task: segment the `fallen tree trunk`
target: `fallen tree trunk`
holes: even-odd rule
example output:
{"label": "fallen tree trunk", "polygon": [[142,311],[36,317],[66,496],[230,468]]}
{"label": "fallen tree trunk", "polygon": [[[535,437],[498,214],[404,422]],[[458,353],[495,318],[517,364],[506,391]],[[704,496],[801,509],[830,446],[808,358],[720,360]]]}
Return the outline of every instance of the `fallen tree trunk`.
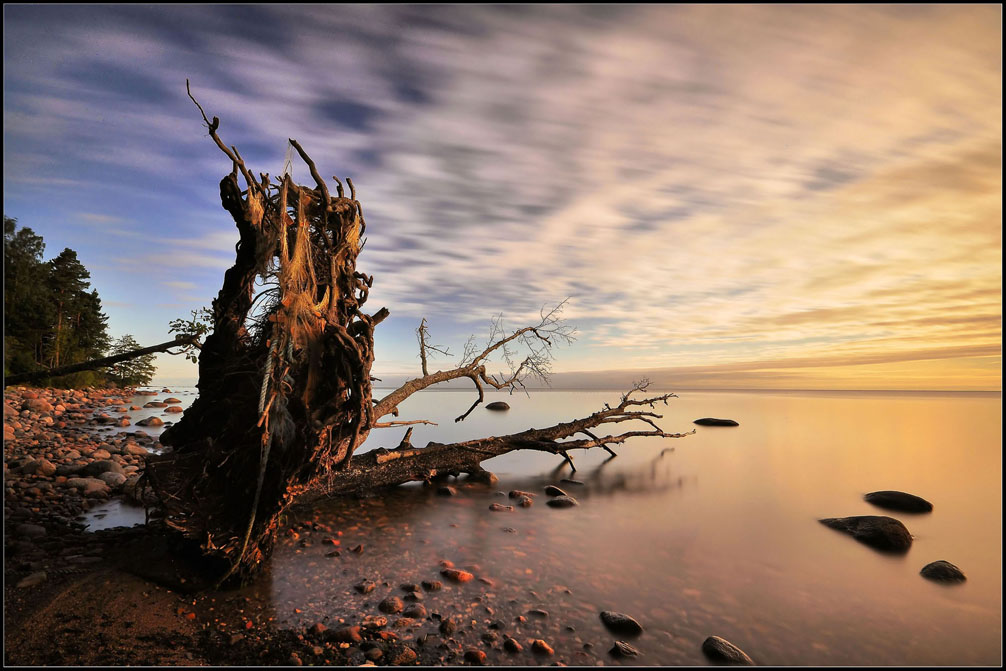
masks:
{"label": "fallen tree trunk", "polygon": [[[362,311],[374,279],[355,270],[366,226],[352,180],[347,198],[340,181],[333,197],[311,158],[294,139],[289,142],[307,165],[316,186],[296,185],[288,174],[275,185],[266,173],[254,178],[235,147],[228,147],[218,136],[219,119],[209,120],[193,97],[214,142],[231,161],[231,172],[220,181],[221,204],[233,219],[240,237],[234,259],[212,308],[213,326],[199,355],[199,398],[160,439],[174,450],[148,460],[143,480],[159,498],[163,524],[197,546],[200,554],[216,562],[217,582],[252,579],[273,549],[282,513],[293,503],[316,493],[342,494],[465,472],[485,478],[480,462],[516,449],[535,449],[560,455],[571,465],[570,449],[605,448],[635,437],[679,437],[662,431],[653,421],[661,416],[640,407],[667,401],[671,394],[638,400],[630,396],[647,388],[639,383],[614,407],[607,406],[590,417],[500,437],[413,449],[407,437],[398,448],[353,455],[373,429],[420,422],[382,419],[398,415],[398,406],[413,393],[448,380],[470,378],[479,396],[455,421],[462,421],[484,400],[483,385],[514,391],[528,375],[547,378],[553,345],[571,340],[573,331],[558,318],[563,305],[542,313],[539,323],[507,332],[500,317],[493,320],[487,344],[480,350],[470,339],[453,370],[428,372],[428,357],[447,350],[430,344],[424,319],[418,330],[423,375],[378,400],[373,398],[371,384],[375,328],[390,314],[385,307],[370,315]],[[643,421],[650,429],[599,436],[591,432],[601,426],[627,421]],[[510,371],[492,375],[487,367],[492,356],[501,356]],[[256,297],[256,280],[270,287]]]}
{"label": "fallen tree trunk", "polygon": [[198,338],[194,336],[179,335],[173,340],[156,345],[127,352],[116,355],[55,368],[8,376],[4,377],[4,386],[33,382],[99,368],[108,367],[118,363],[149,354],[168,352],[172,347],[198,346]]}

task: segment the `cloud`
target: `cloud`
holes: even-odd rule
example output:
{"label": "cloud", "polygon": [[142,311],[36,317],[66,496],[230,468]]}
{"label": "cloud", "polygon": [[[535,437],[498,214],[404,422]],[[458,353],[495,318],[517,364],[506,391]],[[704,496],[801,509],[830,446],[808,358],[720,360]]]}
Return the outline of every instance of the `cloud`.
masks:
{"label": "cloud", "polygon": [[[568,313],[583,335],[559,366],[678,366],[699,359],[719,365],[780,359],[804,360],[832,352],[844,360],[961,346],[987,349],[1001,338],[1001,85],[1000,10],[983,6],[928,6],[925,11],[868,6],[455,6],[174,7],[9,8],[5,30],[10,46],[5,83],[5,208],[54,216],[38,203],[71,202],[77,223],[107,233],[93,251],[124,276],[166,274],[189,295],[213,295],[233,257],[236,231],[217,200],[216,184],[231,166],[213,146],[182,86],[189,76],[197,97],[255,171],[281,171],[288,137],[299,138],[326,175],[353,176],[367,217],[369,239],[359,266],[376,277],[369,303],[410,321],[426,316],[460,338],[500,310],[516,323],[534,318],[541,305],[571,297]],[[293,175],[306,182],[307,169],[296,160]]]}

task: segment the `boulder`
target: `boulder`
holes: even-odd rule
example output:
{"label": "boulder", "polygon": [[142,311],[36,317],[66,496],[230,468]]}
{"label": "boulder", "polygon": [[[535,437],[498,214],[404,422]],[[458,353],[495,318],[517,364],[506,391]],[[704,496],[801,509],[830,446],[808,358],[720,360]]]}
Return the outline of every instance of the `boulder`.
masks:
{"label": "boulder", "polygon": [[496,401],[490,403],[485,406],[487,410],[502,411],[509,410],[510,406],[506,402],[500,401]]}
{"label": "boulder", "polygon": [[27,399],[22,405],[22,410],[27,410],[41,414],[50,414],[53,410],[53,406],[48,402],[42,399],[39,399]]}
{"label": "boulder", "polygon": [[705,426],[738,426],[739,424],[735,420],[714,418],[701,418],[693,421],[694,424]]}
{"label": "boulder", "polygon": [[127,477],[123,474],[109,471],[99,474],[98,478],[107,484],[111,488],[116,488],[121,486],[127,481]]}
{"label": "boulder", "polygon": [[754,665],[753,660],[743,651],[731,643],[720,637],[716,636],[710,636],[702,643],[702,651],[712,661],[723,664]]}
{"label": "boulder", "polygon": [[185,412],[183,408],[179,406],[170,406],[165,409],[165,413],[180,413]]}
{"label": "boulder", "polygon": [[878,507],[905,512],[922,513],[933,511],[933,505],[929,502],[922,498],[908,493],[892,490],[883,490],[869,493],[863,496],[866,501]]}
{"label": "boulder", "polygon": [[643,627],[632,617],[623,613],[612,611],[604,611],[600,613],[600,618],[602,622],[608,629],[614,633],[629,635],[640,635],[643,631]]}
{"label": "boulder", "polygon": [[181,399],[171,397],[164,399],[164,403],[167,404],[177,404],[182,403]]}
{"label": "boulder", "polygon": [[551,485],[546,486],[544,490],[547,495],[552,496],[567,496],[567,493],[561,489],[555,486]]}
{"label": "boulder", "polygon": [[938,560],[926,565],[920,572],[923,577],[937,582],[952,583],[957,583],[966,581],[966,577],[958,567],[948,561],[942,560]]}
{"label": "boulder", "polygon": [[164,421],[157,417],[148,417],[148,418],[137,421],[135,425],[142,426],[164,426]]}
{"label": "boulder", "polygon": [[81,471],[83,475],[91,477],[98,477],[103,474],[108,472],[116,474],[123,474],[123,469],[118,463],[110,459],[102,459],[90,463],[84,467]]}
{"label": "boulder", "polygon": [[446,568],[441,571],[441,573],[444,577],[454,582],[463,583],[471,581],[475,577],[472,573],[462,570],[454,568]]}
{"label": "boulder", "polygon": [[907,552],[912,543],[912,536],[905,526],[898,520],[884,516],[855,516],[843,518],[829,518],[818,520],[830,528],[850,534],[857,540],[876,549],[887,552],[902,553]]}

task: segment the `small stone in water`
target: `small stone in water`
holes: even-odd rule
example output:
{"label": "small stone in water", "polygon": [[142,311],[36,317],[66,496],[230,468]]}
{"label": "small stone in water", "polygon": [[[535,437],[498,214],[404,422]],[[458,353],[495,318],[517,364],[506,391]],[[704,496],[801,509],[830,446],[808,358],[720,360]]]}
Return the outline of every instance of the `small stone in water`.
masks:
{"label": "small stone in water", "polygon": [[550,496],[567,496],[566,492],[559,488],[551,485],[545,487],[545,493]]}
{"label": "small stone in water", "polygon": [[523,646],[515,639],[511,637],[506,637],[503,644],[503,648],[508,652],[513,653],[517,653],[523,651]]}
{"label": "small stone in water", "polygon": [[568,496],[557,496],[556,498],[550,499],[547,503],[550,507],[561,508],[565,508],[577,506],[579,505],[575,498]]}
{"label": "small stone in water", "polygon": [[614,647],[608,652],[617,657],[637,656],[639,653],[637,649],[625,642],[621,641],[614,641]]}
{"label": "small stone in water", "polygon": [[554,649],[550,646],[542,639],[536,639],[532,644],[532,651],[539,654],[550,655],[554,654]]}

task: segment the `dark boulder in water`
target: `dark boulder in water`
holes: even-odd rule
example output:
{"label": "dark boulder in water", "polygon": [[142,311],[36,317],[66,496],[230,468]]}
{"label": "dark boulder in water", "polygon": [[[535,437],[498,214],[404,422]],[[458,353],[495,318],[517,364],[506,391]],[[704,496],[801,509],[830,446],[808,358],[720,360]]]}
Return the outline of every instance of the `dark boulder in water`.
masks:
{"label": "dark boulder in water", "polygon": [[547,485],[544,490],[547,495],[552,496],[565,496],[568,494],[561,489],[557,487],[552,485]]}
{"label": "dark boulder in water", "polygon": [[551,507],[562,508],[574,507],[579,505],[575,498],[568,496],[558,496],[547,501],[547,505]]}
{"label": "dark boulder in water", "polygon": [[710,660],[723,664],[750,665],[754,665],[753,660],[743,651],[731,643],[720,637],[716,636],[710,636],[702,643],[702,651]]}
{"label": "dark boulder in water", "polygon": [[612,611],[604,611],[600,613],[600,618],[604,625],[611,631],[615,633],[631,635],[640,635],[643,631],[643,627],[633,618],[623,613]]}
{"label": "dark boulder in water", "polygon": [[912,543],[912,536],[905,526],[898,520],[884,516],[855,516],[843,518],[829,518],[818,520],[823,524],[831,528],[850,534],[857,540],[876,549],[887,552],[903,553],[908,551]]}
{"label": "dark boulder in water", "polygon": [[502,411],[511,409],[510,407],[506,402],[500,401],[496,401],[490,403],[485,406],[488,410]]}
{"label": "dark boulder in water", "polygon": [[637,649],[625,642],[615,640],[613,648],[608,652],[617,657],[633,657],[638,656],[639,653]]}
{"label": "dark boulder in water", "polygon": [[739,426],[737,421],[729,419],[707,418],[699,418],[692,423],[704,426]]}
{"label": "dark boulder in water", "polygon": [[920,497],[903,492],[890,490],[867,493],[863,498],[868,502],[882,508],[906,512],[924,513],[933,511],[933,507],[931,503]]}
{"label": "dark boulder in water", "polygon": [[926,565],[920,572],[923,577],[937,582],[954,583],[962,582],[966,581],[966,577],[958,567],[948,561],[942,560],[938,560]]}

